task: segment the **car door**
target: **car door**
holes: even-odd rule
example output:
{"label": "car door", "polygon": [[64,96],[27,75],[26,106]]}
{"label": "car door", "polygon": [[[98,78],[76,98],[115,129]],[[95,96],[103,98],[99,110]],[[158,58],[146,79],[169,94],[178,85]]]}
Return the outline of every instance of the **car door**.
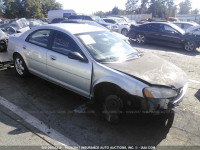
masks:
{"label": "car door", "polygon": [[181,44],[182,37],[181,32],[180,34],[177,30],[166,24],[163,24],[161,28],[161,33],[162,33],[160,38],[162,41],[163,42],[173,44]]}
{"label": "car door", "polygon": [[51,49],[47,53],[47,67],[49,79],[54,82],[64,87],[80,94],[87,97],[90,95],[91,76],[92,74],[92,63],[88,61],[87,62],[74,59],[70,58],[69,57],[70,52],[77,52],[87,59],[81,49],[78,45],[69,35],[59,31],[54,31],[54,35],[52,41]]}
{"label": "car door", "polygon": [[30,71],[35,74],[39,75],[39,76],[47,78],[48,76],[47,77],[46,59],[46,55],[48,50],[49,40],[51,32],[51,30],[47,29],[41,29],[33,32],[27,37],[23,46],[24,53],[28,64],[27,63],[29,70]]}
{"label": "car door", "polygon": [[160,24],[154,23],[149,24],[145,25],[145,30],[143,31],[146,37],[149,41],[150,42],[158,42],[160,39]]}

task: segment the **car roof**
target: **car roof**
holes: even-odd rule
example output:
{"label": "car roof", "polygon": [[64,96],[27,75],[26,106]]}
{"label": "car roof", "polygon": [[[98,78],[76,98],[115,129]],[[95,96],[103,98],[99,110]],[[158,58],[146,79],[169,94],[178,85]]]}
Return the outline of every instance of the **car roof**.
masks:
{"label": "car roof", "polygon": [[186,24],[193,24],[191,25],[196,24],[198,23],[193,22],[173,22],[173,23]]}
{"label": "car roof", "polygon": [[171,25],[173,23],[169,22],[148,22],[140,25],[153,24],[162,24]]}
{"label": "car roof", "polygon": [[66,23],[57,23],[55,24],[51,24],[38,27],[39,28],[44,28],[57,29],[61,29],[71,33],[72,34],[76,34],[90,32],[101,31],[105,31],[107,30],[98,27],[86,24],[69,23],[65,24]]}

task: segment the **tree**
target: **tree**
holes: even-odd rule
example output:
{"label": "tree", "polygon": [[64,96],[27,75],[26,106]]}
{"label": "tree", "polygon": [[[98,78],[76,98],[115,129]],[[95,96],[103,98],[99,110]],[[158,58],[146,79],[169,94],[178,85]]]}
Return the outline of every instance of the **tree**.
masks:
{"label": "tree", "polygon": [[151,4],[149,8],[149,12],[153,14],[151,15],[155,18],[165,18],[166,16],[166,10],[167,8],[166,7],[161,0],[151,0]]}
{"label": "tree", "polygon": [[195,9],[191,11],[191,14],[199,14],[199,9]]}
{"label": "tree", "polygon": [[180,3],[179,4],[179,9],[180,7],[179,14],[189,14],[192,7],[191,8],[191,4],[190,0],[186,0]]}
{"label": "tree", "polygon": [[58,10],[62,9],[62,4],[59,3],[54,0],[40,0],[40,2],[42,6],[41,5],[43,12],[44,16],[47,17],[48,11],[51,10]]}
{"label": "tree", "polygon": [[147,5],[149,4],[149,0],[141,0],[141,3],[139,12],[142,14],[147,12],[148,10],[148,6]]}
{"label": "tree", "polygon": [[166,12],[166,16],[169,17],[175,17],[176,11],[177,11],[177,7],[178,6],[174,5],[174,0],[162,0],[163,5],[166,5],[163,7],[167,9],[165,10]]}
{"label": "tree", "polygon": [[118,15],[120,10],[119,11],[118,7],[114,7],[112,10],[112,14],[114,15]]}
{"label": "tree", "polygon": [[126,9],[126,11],[133,13],[137,8],[137,4],[139,0],[128,0],[126,4],[125,3]]}
{"label": "tree", "polygon": [[40,18],[47,17],[47,14],[49,10],[51,10],[62,9],[62,5],[54,0],[1,0],[5,2],[3,2],[4,8],[3,12],[5,17],[8,18],[23,18],[21,17],[30,18]]}

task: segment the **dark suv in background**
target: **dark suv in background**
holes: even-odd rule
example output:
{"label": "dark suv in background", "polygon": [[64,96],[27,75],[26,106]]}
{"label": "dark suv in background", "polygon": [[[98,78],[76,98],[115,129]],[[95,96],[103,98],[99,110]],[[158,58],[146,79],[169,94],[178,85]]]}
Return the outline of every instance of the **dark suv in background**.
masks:
{"label": "dark suv in background", "polygon": [[140,44],[149,43],[154,43],[156,44],[170,46],[179,48],[183,48],[187,51],[192,51],[196,50],[197,47],[200,47],[200,38],[195,35],[191,34],[185,33],[186,32],[177,26],[171,23],[157,22],[153,22],[155,23],[147,23],[140,25],[131,25],[131,28],[128,34],[128,37],[131,39],[136,39],[136,42]]}

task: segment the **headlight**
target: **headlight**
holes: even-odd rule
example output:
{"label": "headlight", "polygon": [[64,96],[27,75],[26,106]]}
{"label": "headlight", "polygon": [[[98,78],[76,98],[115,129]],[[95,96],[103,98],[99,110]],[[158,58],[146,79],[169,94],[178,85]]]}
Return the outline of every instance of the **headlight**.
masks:
{"label": "headlight", "polygon": [[144,97],[148,98],[159,99],[169,99],[177,96],[178,95],[177,91],[167,87],[163,87],[155,86],[156,87],[152,87],[144,88],[143,91]]}

